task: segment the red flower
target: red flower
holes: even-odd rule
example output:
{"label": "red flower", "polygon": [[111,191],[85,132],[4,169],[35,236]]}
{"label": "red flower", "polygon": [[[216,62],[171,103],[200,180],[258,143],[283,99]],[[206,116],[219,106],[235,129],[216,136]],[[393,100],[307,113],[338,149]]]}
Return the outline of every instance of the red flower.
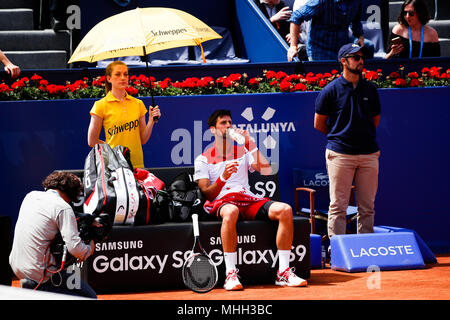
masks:
{"label": "red flower", "polygon": [[224,88],[228,88],[232,87],[233,83],[230,79],[227,78],[223,80],[222,85]]}
{"label": "red flower", "polygon": [[42,86],[47,86],[48,85],[48,81],[43,79],[44,80],[40,80],[39,84]]}
{"label": "red flower", "polygon": [[418,87],[420,84],[419,80],[417,78],[413,78],[409,83],[409,86],[412,87]]}
{"label": "red flower", "polygon": [[259,79],[255,77],[250,79],[249,79],[248,83],[250,84],[248,85],[254,86],[258,86],[259,84]]}
{"label": "red flower", "polygon": [[240,81],[242,77],[242,75],[238,73],[234,73],[236,74],[230,74],[227,78],[228,80],[233,81]]}
{"label": "red flower", "polygon": [[36,74],[34,74],[31,78],[32,81],[36,81],[44,79],[42,77]]}
{"label": "red flower", "polygon": [[285,79],[283,78],[287,77],[287,74],[285,72],[281,71],[279,71],[276,76],[278,80]]}
{"label": "red flower", "polygon": [[211,77],[205,76],[207,77],[204,77],[200,80],[207,82],[208,84],[212,84],[214,83],[214,79]]}
{"label": "red flower", "polygon": [[267,79],[276,78],[277,78],[277,73],[273,71],[267,71],[266,76]]}
{"label": "red flower", "polygon": [[200,88],[204,88],[209,86],[211,81],[209,81],[208,77],[204,78],[198,79],[196,85]]}
{"label": "red flower", "polygon": [[292,83],[286,80],[282,80],[279,86],[280,86],[280,90],[283,92],[290,92],[293,87]]}
{"label": "red flower", "polygon": [[318,78],[313,76],[314,77],[308,77],[306,78],[307,82],[308,85],[312,85],[316,84],[319,79]]}
{"label": "red flower", "polygon": [[298,81],[300,78],[300,76],[296,74],[293,74],[288,76],[287,75],[286,80],[291,81]]}
{"label": "red flower", "polygon": [[365,73],[365,78],[370,81],[373,80],[377,80],[379,77],[378,73],[373,71],[367,71],[366,75]]}
{"label": "red flower", "polygon": [[429,75],[430,71],[430,69],[426,67],[424,67],[421,72],[421,73],[425,75]]}
{"label": "red flower", "polygon": [[66,88],[66,86],[62,85],[57,85],[49,84],[46,89],[49,94],[54,95],[60,94],[65,92]]}
{"label": "red flower", "polygon": [[138,89],[129,86],[129,87],[126,88],[126,90],[128,94],[133,96],[136,95],[137,95],[138,91]]}
{"label": "red flower", "polygon": [[15,90],[18,89],[19,89],[25,86],[25,84],[23,80],[18,80],[11,85],[11,89]]}
{"label": "red flower", "polygon": [[160,88],[164,90],[168,88],[171,83],[171,79],[169,78],[167,78],[162,81],[158,82],[159,86],[160,86]]}
{"label": "red flower", "polygon": [[408,77],[412,79],[417,79],[419,76],[417,72],[412,72],[408,74]]}
{"label": "red flower", "polygon": [[295,85],[294,90],[297,91],[306,91],[307,87],[302,83],[299,83]]}
{"label": "red flower", "polygon": [[319,87],[323,88],[324,87],[327,85],[327,81],[325,80],[320,80],[319,85]]}
{"label": "red flower", "polygon": [[334,69],[333,69],[331,73],[333,75],[339,74],[338,73],[338,71]]}
{"label": "red flower", "polygon": [[430,70],[430,76],[435,78],[439,78],[440,76],[440,72],[441,68],[437,67],[431,67]]}
{"label": "red flower", "polygon": [[0,93],[3,92],[8,92],[13,90],[9,88],[8,85],[4,84],[5,83],[0,83]]}
{"label": "red flower", "polygon": [[407,81],[402,78],[397,78],[394,83],[395,85],[399,87],[403,87],[406,86],[407,83],[405,82]]}
{"label": "red flower", "polygon": [[396,79],[400,77],[400,74],[396,72],[392,72],[389,76],[389,78],[394,79]]}

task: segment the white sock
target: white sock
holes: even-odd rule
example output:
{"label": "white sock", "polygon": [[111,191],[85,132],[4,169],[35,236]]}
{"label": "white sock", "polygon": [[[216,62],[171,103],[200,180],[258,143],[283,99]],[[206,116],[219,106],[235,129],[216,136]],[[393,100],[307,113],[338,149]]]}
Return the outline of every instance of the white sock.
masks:
{"label": "white sock", "polygon": [[278,250],[279,265],[279,269],[278,269],[280,273],[283,272],[288,268],[289,268],[289,260],[291,251],[289,250]]}
{"label": "white sock", "polygon": [[237,259],[237,252],[224,252],[224,256],[226,269],[226,273],[227,275],[229,271],[234,270],[236,269]]}

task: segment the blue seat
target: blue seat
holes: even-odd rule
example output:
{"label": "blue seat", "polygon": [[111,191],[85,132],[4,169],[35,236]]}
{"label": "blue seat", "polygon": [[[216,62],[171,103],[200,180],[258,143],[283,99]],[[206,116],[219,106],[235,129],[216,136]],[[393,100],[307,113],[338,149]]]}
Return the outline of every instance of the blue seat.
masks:
{"label": "blue seat", "polygon": [[[293,168],[294,188],[294,206],[295,214],[304,216],[310,218],[311,229],[311,233],[321,235],[323,240],[328,239],[327,230],[329,199],[329,181],[326,169],[316,169],[318,170]],[[354,189],[349,200],[350,204],[347,209],[347,233],[356,233],[356,228],[357,208],[355,204]],[[301,194],[309,195],[309,197],[301,197]]]}

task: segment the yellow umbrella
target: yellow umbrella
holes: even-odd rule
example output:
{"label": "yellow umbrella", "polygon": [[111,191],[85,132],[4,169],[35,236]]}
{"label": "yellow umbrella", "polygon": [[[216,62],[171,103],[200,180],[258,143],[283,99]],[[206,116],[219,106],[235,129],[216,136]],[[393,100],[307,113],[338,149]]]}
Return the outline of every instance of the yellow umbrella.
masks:
{"label": "yellow umbrella", "polygon": [[[126,11],[103,20],[93,27],[82,39],[68,62],[86,61],[91,63],[96,61],[119,57],[132,56],[144,56],[148,73],[148,62],[147,55],[153,52],[178,47],[200,45],[203,61],[206,62],[201,43],[209,40],[222,38],[219,34],[197,18],[183,11],[171,8],[154,7],[152,8],[138,8]],[[150,83],[152,105],[155,106],[152,88]]]}
{"label": "yellow umbrella", "polygon": [[128,56],[145,56],[153,52],[178,47],[199,45],[202,51],[203,61],[205,60],[201,43],[209,40],[223,38],[200,20],[193,16],[180,10],[169,8],[154,7],[156,8],[138,8],[120,13],[103,20],[92,28],[81,41],[74,52],[68,63],[79,61],[93,62],[112,58]]}

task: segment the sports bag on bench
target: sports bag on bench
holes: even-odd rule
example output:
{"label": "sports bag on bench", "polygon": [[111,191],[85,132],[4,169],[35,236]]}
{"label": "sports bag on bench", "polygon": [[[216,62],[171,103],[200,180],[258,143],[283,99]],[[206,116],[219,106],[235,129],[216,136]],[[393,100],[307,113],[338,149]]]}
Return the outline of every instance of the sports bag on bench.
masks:
{"label": "sports bag on bench", "polygon": [[194,182],[192,173],[184,172],[175,177],[175,178],[168,188],[168,192],[170,196],[172,204],[172,208],[169,212],[170,216],[170,221],[177,222],[183,222],[190,221],[191,215],[195,213],[198,214],[200,220],[208,220],[212,217],[202,208],[205,201],[204,197],[199,188],[196,182]]}
{"label": "sports bag on bench", "polygon": [[137,188],[132,168],[126,158],[129,154],[128,149],[122,146],[118,146],[113,149],[107,144],[97,144],[90,152],[85,160],[84,175],[84,190],[85,202],[83,206],[85,213],[90,213],[96,215],[103,213],[109,214],[112,221],[116,224],[134,224],[134,220],[139,208],[139,192]]}
{"label": "sports bag on bench", "polygon": [[147,170],[136,168],[134,171],[134,176],[136,180],[139,192],[140,200],[138,213],[135,218],[135,225],[143,225],[163,223],[169,221],[170,200],[169,195],[165,189],[165,183]]}

